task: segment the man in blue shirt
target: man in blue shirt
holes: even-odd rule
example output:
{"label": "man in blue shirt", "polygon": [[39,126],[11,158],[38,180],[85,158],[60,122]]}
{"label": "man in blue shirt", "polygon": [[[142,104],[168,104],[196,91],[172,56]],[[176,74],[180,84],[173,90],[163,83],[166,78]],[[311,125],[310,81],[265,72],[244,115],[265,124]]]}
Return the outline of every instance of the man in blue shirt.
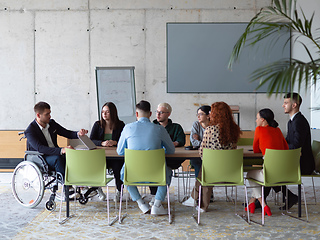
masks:
{"label": "man in blue shirt", "polygon": [[[166,130],[163,126],[154,124],[150,122],[150,118],[152,113],[150,103],[146,101],[142,100],[136,106],[136,113],[137,121],[126,125],[123,130],[120,137],[117,147],[117,153],[120,155],[124,155],[125,148],[136,150],[151,150],[165,148],[167,154],[172,154],[176,151],[173,143],[169,135]],[[162,202],[165,198],[167,191],[166,186],[159,186],[155,198],[155,202],[151,209],[151,214],[156,215],[162,215],[167,214],[167,212],[162,205]],[[137,202],[139,207],[143,213],[147,213],[150,209],[150,206],[144,202],[136,186],[128,186],[127,188],[133,201]],[[172,175],[172,170],[167,167],[167,184],[170,184]],[[124,165],[121,172],[122,178],[123,180]]]}

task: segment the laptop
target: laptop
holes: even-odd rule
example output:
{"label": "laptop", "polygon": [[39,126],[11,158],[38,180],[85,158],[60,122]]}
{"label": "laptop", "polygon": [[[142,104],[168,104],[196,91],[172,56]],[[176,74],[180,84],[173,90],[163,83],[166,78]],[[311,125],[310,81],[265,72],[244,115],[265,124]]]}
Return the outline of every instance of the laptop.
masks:
{"label": "laptop", "polygon": [[89,150],[96,149],[96,146],[92,141],[87,135],[82,135],[84,136],[78,136],[79,140],[77,141],[76,141],[77,139],[73,141],[70,141],[70,144],[74,149],[79,150]]}

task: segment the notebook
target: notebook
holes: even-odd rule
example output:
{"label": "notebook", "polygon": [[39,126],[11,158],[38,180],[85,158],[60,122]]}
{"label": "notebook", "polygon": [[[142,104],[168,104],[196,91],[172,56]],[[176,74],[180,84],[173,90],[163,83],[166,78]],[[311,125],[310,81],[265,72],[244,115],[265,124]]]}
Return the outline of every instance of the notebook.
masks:
{"label": "notebook", "polygon": [[92,141],[87,135],[82,135],[84,136],[78,136],[80,142],[78,141],[70,142],[71,145],[74,149],[79,150],[89,150],[96,149],[96,146]]}

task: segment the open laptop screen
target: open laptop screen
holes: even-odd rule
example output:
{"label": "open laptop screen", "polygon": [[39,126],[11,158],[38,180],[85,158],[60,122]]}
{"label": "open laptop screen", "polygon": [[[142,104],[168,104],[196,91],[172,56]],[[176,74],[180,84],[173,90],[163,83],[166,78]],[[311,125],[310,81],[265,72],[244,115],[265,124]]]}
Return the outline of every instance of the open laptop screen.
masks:
{"label": "open laptop screen", "polygon": [[[89,150],[96,149],[96,146],[92,141],[87,135],[82,135],[84,136],[78,136],[78,137],[83,144],[84,144],[85,148],[85,149]],[[76,147],[75,149],[77,149]]]}

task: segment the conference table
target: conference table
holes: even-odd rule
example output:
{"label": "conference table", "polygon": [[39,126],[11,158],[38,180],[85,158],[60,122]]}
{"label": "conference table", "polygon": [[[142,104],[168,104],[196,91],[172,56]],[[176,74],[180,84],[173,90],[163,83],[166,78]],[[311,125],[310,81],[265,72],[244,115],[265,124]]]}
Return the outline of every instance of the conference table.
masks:
{"label": "conference table", "polygon": [[[166,154],[166,160],[167,166],[173,169],[179,168],[184,161],[188,159],[200,159],[199,152],[198,150],[187,150],[183,147],[179,147],[175,149],[175,154]],[[263,157],[262,153],[254,153],[251,146],[238,146],[238,150],[239,149],[243,148],[243,152],[244,166],[258,165],[262,163],[262,157]],[[119,156],[116,151],[116,147],[97,147],[100,148],[105,149],[105,154],[107,159],[114,160],[124,159],[124,156]],[[298,186],[300,190],[298,196],[299,197],[298,216],[301,217],[301,186]],[[69,198],[66,198],[66,217],[69,218]],[[68,192],[68,188],[66,188],[66,195]]]}
{"label": "conference table", "polygon": [[[166,160],[167,166],[173,169],[175,169],[179,168],[184,161],[188,159],[200,159],[199,152],[198,150],[187,150],[183,147],[177,147],[174,154],[166,154]],[[261,164],[262,154],[260,153],[254,153],[252,150],[252,146],[238,146],[238,148],[243,148],[244,150],[243,151],[244,165],[248,165]],[[104,148],[107,159],[122,159],[125,157],[123,156],[119,156],[116,152],[116,148],[114,147],[98,147],[100,148]]]}

